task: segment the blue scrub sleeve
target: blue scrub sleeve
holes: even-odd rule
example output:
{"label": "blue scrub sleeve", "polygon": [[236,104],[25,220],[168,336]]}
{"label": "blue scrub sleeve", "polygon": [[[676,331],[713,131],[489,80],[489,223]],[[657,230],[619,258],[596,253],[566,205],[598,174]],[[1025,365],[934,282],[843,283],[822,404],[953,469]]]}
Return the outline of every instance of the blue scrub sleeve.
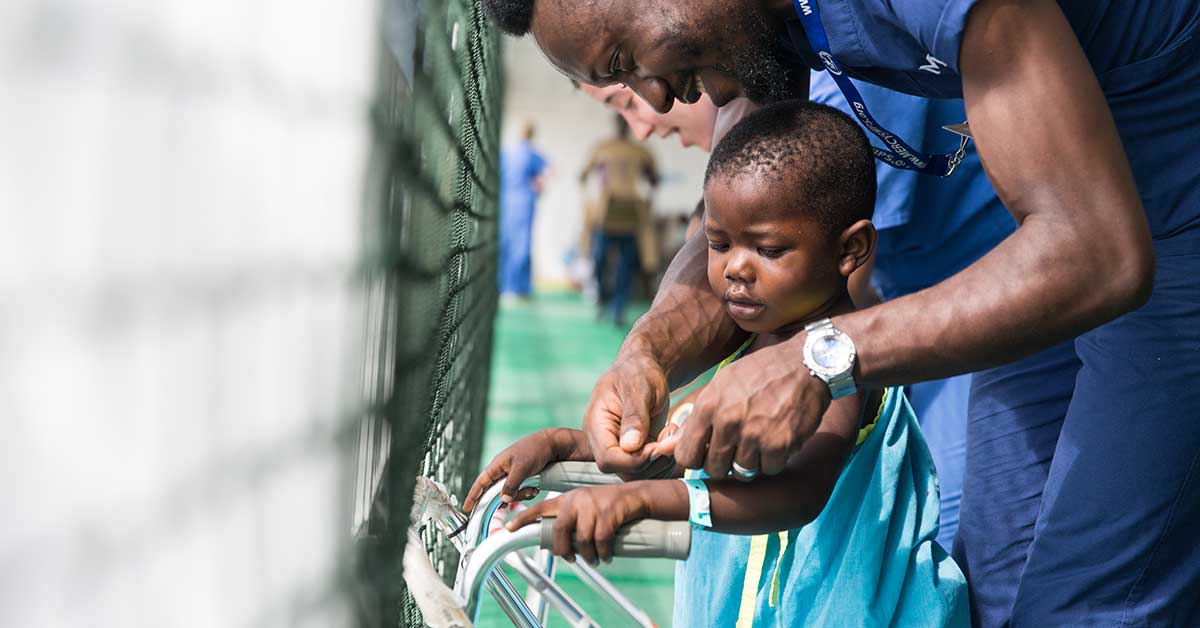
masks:
{"label": "blue scrub sleeve", "polygon": [[530,156],[530,178],[535,178],[541,175],[546,167],[547,163],[541,154],[535,151],[531,151]]}
{"label": "blue scrub sleeve", "polygon": [[948,66],[953,73],[959,74],[959,52],[968,14],[978,0],[894,0],[880,4],[879,10],[883,18],[914,37],[930,55]]}

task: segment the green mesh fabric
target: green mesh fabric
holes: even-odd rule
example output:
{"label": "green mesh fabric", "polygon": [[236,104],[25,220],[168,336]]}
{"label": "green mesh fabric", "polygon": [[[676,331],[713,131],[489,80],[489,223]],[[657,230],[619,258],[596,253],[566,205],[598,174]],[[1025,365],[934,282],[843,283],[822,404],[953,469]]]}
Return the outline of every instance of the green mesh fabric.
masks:
{"label": "green mesh fabric", "polygon": [[[420,615],[404,590],[400,569],[414,479],[419,474],[442,481],[452,493],[462,496],[476,472],[481,445],[496,302],[497,229],[502,75],[499,41],[473,0],[390,0],[385,3],[376,93],[371,113],[374,138],[367,190],[367,350],[364,384],[371,411],[360,433],[357,497],[362,586],[360,605],[363,625],[422,626]],[[425,529],[423,539],[435,565],[452,582],[458,556],[440,534]]]}

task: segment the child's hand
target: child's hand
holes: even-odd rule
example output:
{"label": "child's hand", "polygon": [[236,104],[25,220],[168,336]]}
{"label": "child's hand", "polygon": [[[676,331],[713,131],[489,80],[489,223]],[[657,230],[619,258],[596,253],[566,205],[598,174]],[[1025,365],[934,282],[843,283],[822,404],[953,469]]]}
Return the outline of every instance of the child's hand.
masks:
{"label": "child's hand", "polygon": [[617,529],[628,523],[645,517],[647,512],[647,485],[662,482],[635,482],[623,484],[583,488],[570,491],[558,497],[541,502],[522,511],[505,525],[511,531],[533,523],[542,517],[555,517],[553,553],[573,562],[576,552],[590,564],[611,560],[614,536]]}
{"label": "child's hand", "polygon": [[646,446],[653,449],[651,455],[654,460],[661,457],[673,457],[676,444],[678,440],[678,435],[680,426],[672,423],[670,423],[660,431],[655,441]]}
{"label": "child's hand", "polygon": [[501,494],[503,502],[508,503],[516,499],[529,499],[537,494],[536,490],[528,489],[518,494],[521,482],[533,475],[541,472],[544,467],[551,463],[568,460],[591,460],[591,455],[582,431],[563,428],[552,428],[539,431],[523,438],[501,452],[484,468],[468,492],[463,504],[464,511],[469,512],[476,506],[484,491],[500,480],[506,478]]}

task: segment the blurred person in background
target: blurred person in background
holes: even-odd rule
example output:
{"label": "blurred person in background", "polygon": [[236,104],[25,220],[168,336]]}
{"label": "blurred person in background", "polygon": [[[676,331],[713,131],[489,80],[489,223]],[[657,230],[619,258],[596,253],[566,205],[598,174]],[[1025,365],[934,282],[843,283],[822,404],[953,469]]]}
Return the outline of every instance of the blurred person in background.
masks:
{"label": "blurred person in background", "polygon": [[531,272],[531,252],[533,221],[537,199],[543,188],[542,178],[548,164],[532,143],[536,131],[532,122],[527,121],[522,124],[519,140],[506,145],[501,154],[501,210],[498,284],[502,299],[507,301],[529,299],[532,293]]}
{"label": "blurred person in background", "polygon": [[[595,146],[580,176],[581,184],[586,185],[590,177],[595,176],[599,184],[598,198],[585,209],[585,228],[591,231],[591,249],[594,275],[599,294],[598,319],[610,318],[618,326],[625,326],[624,311],[627,303],[636,263],[640,260],[644,271],[653,272],[657,270],[657,243],[651,215],[651,195],[660,180],[656,164],[650,151],[630,138],[630,128],[623,116],[614,117],[616,136]],[[609,253],[615,253],[615,266],[610,287],[608,267]]]}

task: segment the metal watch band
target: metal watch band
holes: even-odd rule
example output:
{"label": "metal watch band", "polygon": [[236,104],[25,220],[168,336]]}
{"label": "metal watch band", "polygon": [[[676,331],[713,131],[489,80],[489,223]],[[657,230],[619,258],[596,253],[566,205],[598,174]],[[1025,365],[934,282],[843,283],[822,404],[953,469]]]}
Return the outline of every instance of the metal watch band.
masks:
{"label": "metal watch band", "polygon": [[[850,370],[828,379],[810,368],[810,373],[826,383],[834,400],[853,394],[857,391],[857,386],[853,378],[853,362]],[[816,332],[826,330],[833,330],[844,335],[844,333],[837,329],[828,317],[805,325],[805,331],[810,335]]]}

